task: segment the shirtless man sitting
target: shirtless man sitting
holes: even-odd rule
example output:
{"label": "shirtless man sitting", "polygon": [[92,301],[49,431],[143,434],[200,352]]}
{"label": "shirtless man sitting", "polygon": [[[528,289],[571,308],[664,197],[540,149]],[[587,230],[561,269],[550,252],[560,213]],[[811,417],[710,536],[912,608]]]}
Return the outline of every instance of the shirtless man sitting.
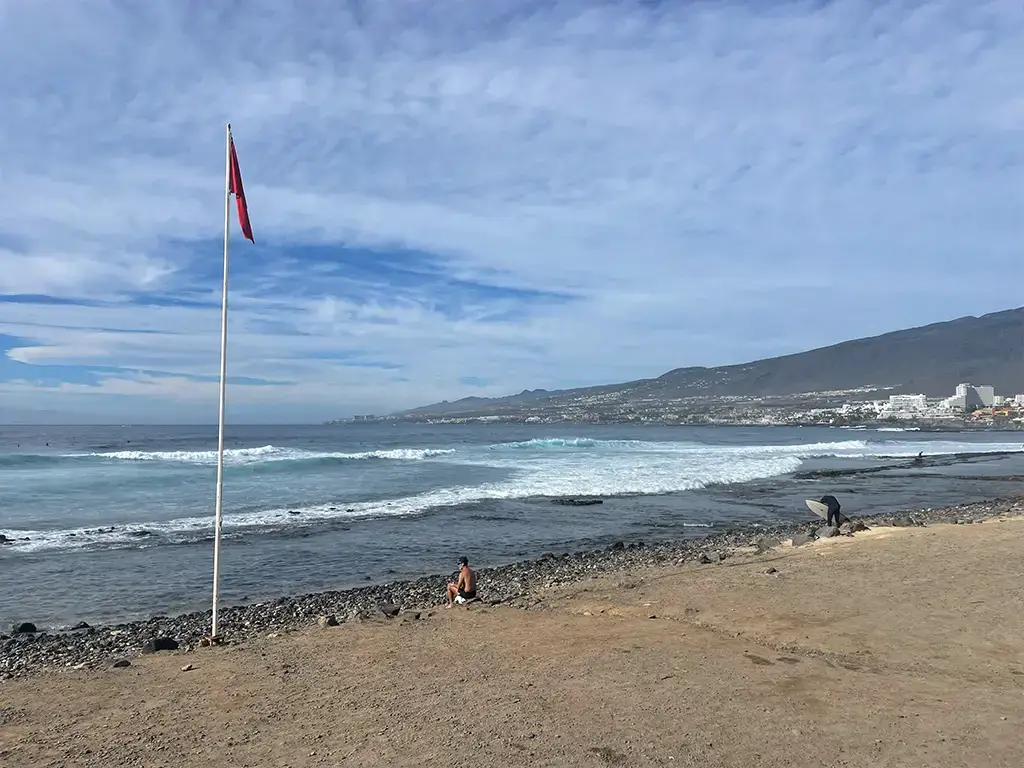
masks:
{"label": "shirtless man sitting", "polygon": [[447,608],[451,608],[454,602],[463,603],[476,597],[476,573],[470,568],[466,557],[461,557],[459,561],[460,568],[457,581],[447,585]]}

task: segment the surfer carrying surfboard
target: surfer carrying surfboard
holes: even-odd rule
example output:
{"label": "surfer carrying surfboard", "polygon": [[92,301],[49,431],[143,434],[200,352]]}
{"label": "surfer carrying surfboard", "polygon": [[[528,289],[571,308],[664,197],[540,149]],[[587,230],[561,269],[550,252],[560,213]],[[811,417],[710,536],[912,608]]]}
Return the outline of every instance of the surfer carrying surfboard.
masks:
{"label": "surfer carrying surfboard", "polygon": [[826,522],[829,527],[838,527],[849,520],[841,514],[841,506],[837,499],[832,495],[825,495],[820,499],[820,503],[827,506],[827,515]]}

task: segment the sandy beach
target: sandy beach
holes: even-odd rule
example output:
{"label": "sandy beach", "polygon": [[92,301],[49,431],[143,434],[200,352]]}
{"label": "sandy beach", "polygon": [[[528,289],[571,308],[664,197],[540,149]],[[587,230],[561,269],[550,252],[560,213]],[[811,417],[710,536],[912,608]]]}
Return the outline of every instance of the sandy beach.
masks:
{"label": "sandy beach", "polygon": [[4,766],[210,766],[447,765],[956,766],[1017,766],[1024,763],[1024,556],[1020,545],[1024,522],[1008,503],[1000,516],[981,524],[885,528],[759,553],[738,551],[721,564],[642,567],[535,592],[529,609],[484,605],[346,622],[340,626],[276,633],[226,647],[135,657],[129,667],[54,671],[0,683],[0,760]]}

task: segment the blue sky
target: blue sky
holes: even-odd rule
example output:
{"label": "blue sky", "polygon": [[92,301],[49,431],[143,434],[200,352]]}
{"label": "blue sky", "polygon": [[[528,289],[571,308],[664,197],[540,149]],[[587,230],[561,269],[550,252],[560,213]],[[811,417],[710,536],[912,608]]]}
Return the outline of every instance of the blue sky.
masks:
{"label": "blue sky", "polygon": [[101,422],[207,422],[216,420],[225,121],[232,122],[257,245],[244,241],[233,221],[229,415],[235,421],[317,421],[353,413],[379,413],[438,400],[633,379],[685,365],[742,362],[898,328],[1024,304],[1024,11],[1016,0],[577,2],[394,0],[375,2],[0,0],[0,148],[0,422],[46,420]]}

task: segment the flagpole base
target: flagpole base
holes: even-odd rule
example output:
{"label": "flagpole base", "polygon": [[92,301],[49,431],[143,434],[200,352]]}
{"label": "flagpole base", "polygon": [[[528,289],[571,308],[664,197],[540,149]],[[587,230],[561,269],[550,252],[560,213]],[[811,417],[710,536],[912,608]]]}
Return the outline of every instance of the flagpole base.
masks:
{"label": "flagpole base", "polygon": [[208,636],[201,639],[200,644],[201,647],[207,647],[218,646],[226,644],[226,639],[221,635],[214,636]]}

